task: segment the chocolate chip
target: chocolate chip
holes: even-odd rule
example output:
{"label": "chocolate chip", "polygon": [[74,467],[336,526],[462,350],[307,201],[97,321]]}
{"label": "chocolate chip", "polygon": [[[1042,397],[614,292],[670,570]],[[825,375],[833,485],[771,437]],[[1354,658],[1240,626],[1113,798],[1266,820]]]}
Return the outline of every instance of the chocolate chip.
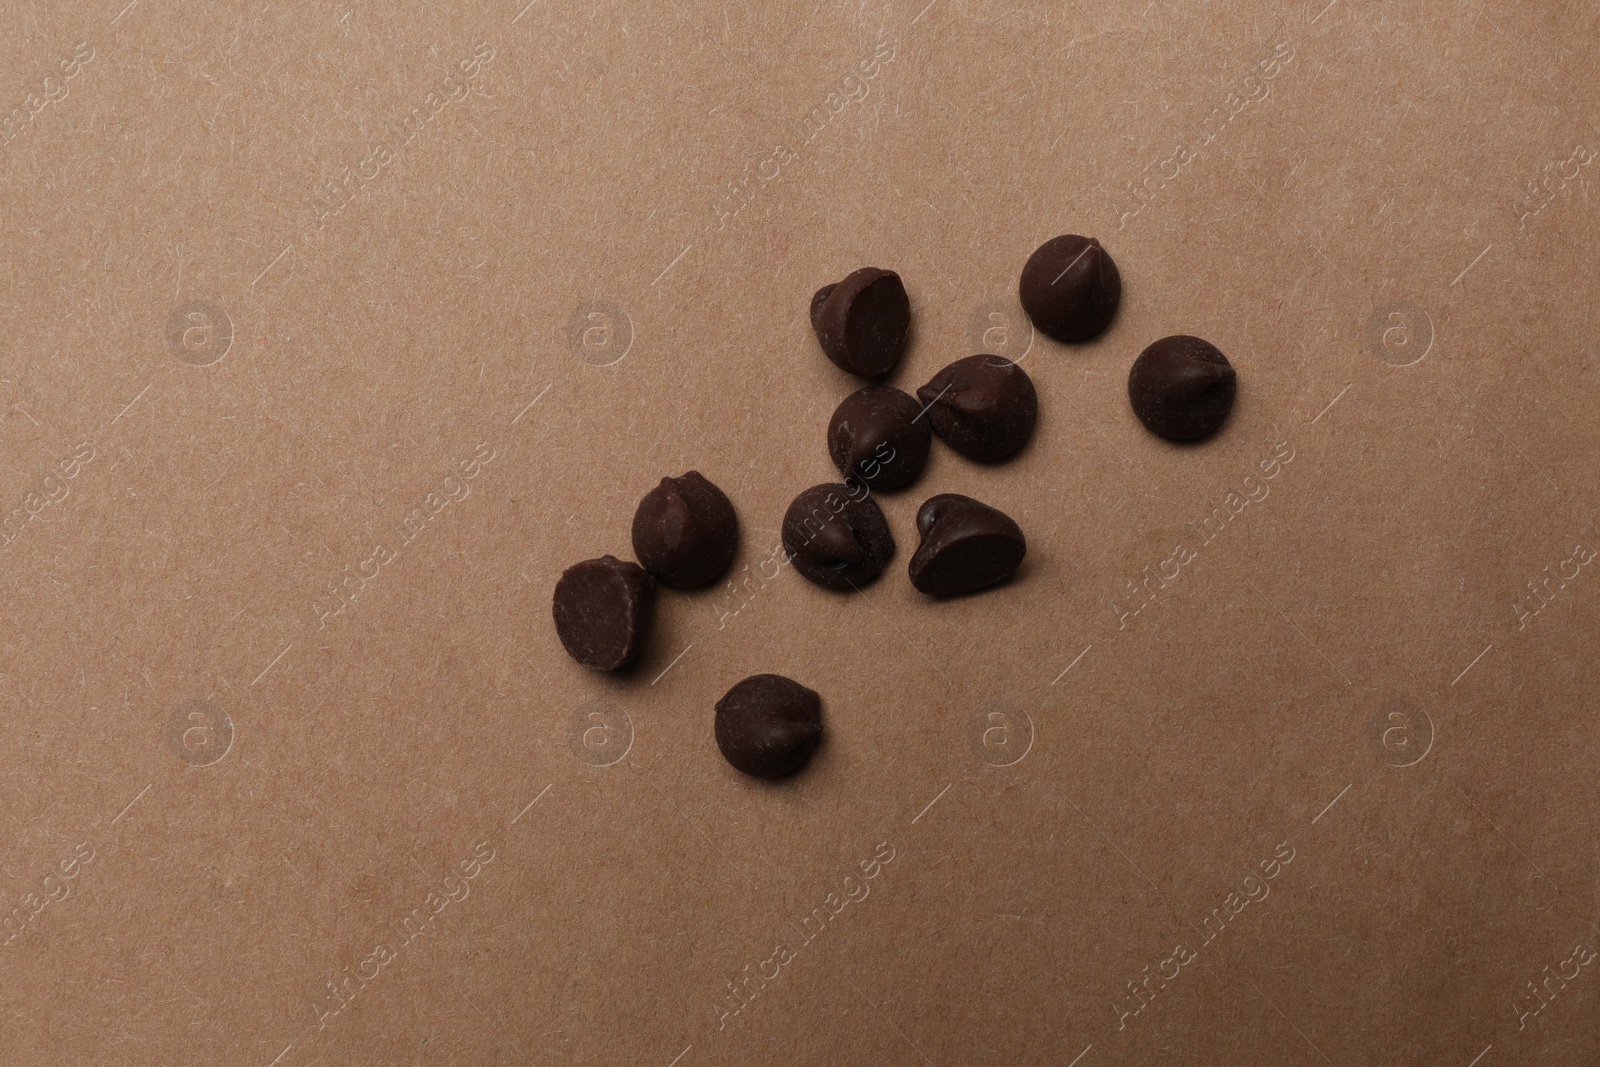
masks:
{"label": "chocolate chip", "polygon": [[1208,342],[1194,336],[1176,335],[1158,340],[1145,349],[1131,367],[1127,388],[1134,412],[1147,429],[1163,437],[1177,441],[1195,440],[1216,431],[1226,420],[1234,404],[1237,388],[1236,373],[1223,353]]}
{"label": "chocolate chip", "polygon": [[677,478],[665,478],[638,503],[632,526],[632,543],[642,565],[662,584],[675,588],[690,588],[712,582],[726,571],[737,550],[739,535],[738,518],[726,494],[697,471],[690,471]]}
{"label": "chocolate chip", "polygon": [[875,491],[894,491],[910,485],[921,474],[929,454],[931,438],[929,426],[916,399],[901,390],[886,385],[861,389],[842,400],[833,415],[828,430],[829,454],[842,475],[858,479]]}
{"label": "chocolate chip", "polygon": [[905,349],[910,323],[909,300],[898,273],[877,268],[867,267],[856,270],[839,283],[818,289],[811,302],[811,321],[824,353],[839,367],[849,372],[872,378],[884,376],[896,366]]}
{"label": "chocolate chip", "polygon": [[811,582],[833,590],[846,591],[864,586],[877,578],[894,553],[895,545],[889,526],[876,502],[864,495],[863,487],[824,483],[801,492],[790,505],[784,517],[781,534],[783,545],[797,571]]}
{"label": "chocolate chip", "polygon": [[642,649],[651,626],[655,599],[655,585],[649,574],[639,565],[607,555],[573,565],[565,571],[555,587],[552,610],[557,633],[568,654],[581,665],[600,671],[615,671],[630,664]]}
{"label": "chocolate chip", "polygon": [[1062,235],[1045,242],[1031,255],[1023,269],[1018,287],[1021,304],[1036,328],[1064,343],[1084,341],[1108,327],[1119,306],[1121,293],[1120,274],[1113,260],[1097,240],[1076,235]]}
{"label": "chocolate chip", "polygon": [[716,705],[714,730],[718,747],[729,763],[746,774],[763,778],[776,778],[791,774],[807,763],[822,736],[821,701],[816,692],[788,678],[774,674],[758,674],[738,682]]}
{"label": "chocolate chip", "polygon": [[961,455],[983,462],[995,462],[1009,457],[1022,448],[1032,436],[1037,416],[1037,393],[1029,375],[1014,363],[994,355],[975,355],[954,362],[939,372],[929,383],[918,390],[918,398],[927,408],[927,417],[935,433]]}
{"label": "chocolate chip", "polygon": [[1027,550],[1023,532],[1009,516],[972,498],[955,494],[942,494],[929,498],[918,511],[916,523],[923,540],[909,564],[910,581],[921,592],[936,596],[949,596],[985,589],[1009,578],[1021,563]]}

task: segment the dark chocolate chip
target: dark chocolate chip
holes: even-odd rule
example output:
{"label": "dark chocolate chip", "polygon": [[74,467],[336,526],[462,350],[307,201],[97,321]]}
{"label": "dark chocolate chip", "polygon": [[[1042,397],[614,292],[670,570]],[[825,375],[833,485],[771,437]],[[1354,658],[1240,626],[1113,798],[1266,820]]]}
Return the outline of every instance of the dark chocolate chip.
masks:
{"label": "dark chocolate chip", "polygon": [[736,553],[739,537],[738,518],[728,498],[720,489],[695,470],[676,478],[665,478],[638,503],[632,526],[632,542],[641,564],[662,584],[675,588],[690,588],[712,582],[726,571]]}
{"label": "dark chocolate chip", "polygon": [[1236,398],[1237,375],[1224,354],[1208,342],[1194,336],[1176,335],[1158,340],[1145,349],[1131,367],[1127,388],[1134,412],[1147,429],[1170,440],[1187,441],[1210,435],[1226,421]]}
{"label": "dark chocolate chip", "polygon": [[874,491],[889,492],[907,487],[919,477],[927,461],[931,440],[929,425],[917,400],[901,390],[887,386],[871,386],[853,393],[841,402],[831,418],[828,434],[829,451],[834,464],[847,479],[856,478]]}
{"label": "dark chocolate chip", "polygon": [[954,362],[939,372],[929,383],[918,390],[918,398],[927,408],[927,417],[935,433],[961,455],[983,462],[994,462],[1008,458],[1022,448],[1032,436],[1037,418],[1037,393],[1029,375],[1013,362],[994,355],[975,355]]}
{"label": "dark chocolate chip", "polygon": [[824,483],[801,492],[790,505],[783,520],[781,535],[783,545],[798,573],[824,588],[843,591],[859,588],[875,580],[895,552],[893,536],[878,504],[868,496],[864,487]]}
{"label": "dark chocolate chip", "polygon": [[1020,276],[1019,295],[1022,306],[1036,328],[1059,341],[1070,342],[1084,341],[1106,329],[1119,307],[1121,292],[1120,274],[1113,260],[1097,240],[1077,235],[1062,235],[1045,242],[1029,258]]}
{"label": "dark chocolate chip", "polygon": [[564,572],[555,587],[552,610],[557,633],[566,651],[581,665],[600,671],[614,671],[629,665],[641,651],[651,627],[655,600],[655,585],[649,574],[639,565],[607,555],[573,565]]}
{"label": "dark chocolate chip", "polygon": [[918,511],[916,522],[923,541],[909,563],[910,581],[921,592],[936,596],[948,596],[977,591],[1001,583],[1014,573],[1026,554],[1026,541],[1020,528],[1009,516],[972,498],[955,494],[942,494],[929,498]]}
{"label": "dark chocolate chip", "polygon": [[905,349],[910,323],[909,299],[899,276],[895,272],[869,267],[856,270],[839,283],[819,289],[810,302],[812,325],[824,352],[833,363],[849,372],[873,378],[887,374],[896,366]]}
{"label": "dark chocolate chip", "polygon": [[822,736],[821,703],[818,693],[788,678],[773,674],[758,674],[738,682],[716,705],[714,730],[718,747],[729,763],[746,774],[763,778],[776,778],[791,774],[807,763]]}

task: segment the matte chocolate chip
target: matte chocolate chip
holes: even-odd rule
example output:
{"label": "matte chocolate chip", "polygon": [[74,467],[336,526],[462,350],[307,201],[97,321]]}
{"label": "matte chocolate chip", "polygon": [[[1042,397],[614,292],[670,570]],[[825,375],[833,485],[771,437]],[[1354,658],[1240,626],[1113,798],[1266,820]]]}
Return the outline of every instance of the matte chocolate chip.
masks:
{"label": "matte chocolate chip", "polygon": [[615,671],[630,664],[642,649],[651,626],[655,600],[655,585],[649,574],[639,565],[607,555],[573,565],[564,572],[555,587],[552,610],[557,633],[566,651],[581,665],[600,671]]}
{"label": "matte chocolate chip", "polygon": [[763,778],[776,778],[791,774],[807,763],[822,736],[821,703],[818,693],[788,678],[773,674],[758,674],[738,682],[716,705],[714,729],[717,745],[728,762],[743,773]]}
{"label": "matte chocolate chip", "polygon": [[954,362],[939,372],[929,383],[918,390],[918,398],[927,408],[927,417],[935,433],[961,455],[983,462],[994,462],[1008,458],[1022,448],[1032,436],[1037,418],[1037,393],[1029,375],[1013,362],[994,355],[975,355]]}
{"label": "matte chocolate chip", "polygon": [[1158,340],[1145,349],[1131,367],[1127,388],[1134,412],[1146,428],[1163,437],[1177,441],[1194,440],[1211,434],[1226,421],[1236,398],[1237,374],[1223,353],[1208,342],[1194,336],[1176,335]]}
{"label": "matte chocolate chip", "polygon": [[881,377],[894,369],[904,352],[910,324],[910,304],[898,273],[877,268],[867,267],[856,270],[839,283],[818,289],[811,302],[811,321],[824,353],[841,369],[867,377]]}
{"label": "matte chocolate chip", "polygon": [[781,534],[783,545],[798,573],[824,588],[843,591],[859,588],[877,579],[894,553],[895,545],[889,526],[876,502],[863,494],[862,488],[836,484],[822,484],[801,492],[790,505],[784,517]]}
{"label": "matte chocolate chip", "polygon": [[1097,240],[1077,235],[1062,235],[1045,242],[1029,258],[1020,276],[1019,295],[1022,306],[1036,328],[1059,341],[1081,342],[1103,331],[1115,316],[1121,297],[1120,273],[1113,260]]}
{"label": "matte chocolate chip", "polygon": [[739,528],[737,516],[726,494],[697,471],[690,471],[677,478],[665,478],[638,503],[632,526],[632,543],[642,565],[662,584],[675,588],[690,588],[712,582],[726,571],[738,548]]}
{"label": "matte chocolate chip", "polygon": [[1014,573],[1026,554],[1026,541],[1020,528],[1009,516],[972,498],[955,494],[941,494],[928,499],[918,511],[916,523],[923,540],[909,564],[910,581],[921,592],[936,596],[948,596],[977,591],[1001,583]]}
{"label": "matte chocolate chip", "polygon": [[887,386],[871,386],[853,393],[841,402],[831,418],[828,434],[829,451],[834,464],[846,478],[857,478],[875,491],[894,491],[908,486],[919,477],[927,461],[931,440],[929,425],[916,399],[899,389]]}

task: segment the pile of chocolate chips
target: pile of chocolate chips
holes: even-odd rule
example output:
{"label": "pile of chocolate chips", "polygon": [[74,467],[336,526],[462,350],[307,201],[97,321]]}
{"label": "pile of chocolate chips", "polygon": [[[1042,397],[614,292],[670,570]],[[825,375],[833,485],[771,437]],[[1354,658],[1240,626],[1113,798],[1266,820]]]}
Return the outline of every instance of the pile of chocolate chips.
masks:
{"label": "pile of chocolate chips", "polygon": [[[1015,362],[980,353],[948,364],[913,396],[889,385],[867,385],[841,400],[829,423],[826,450],[844,481],[819,484],[799,493],[782,521],[782,543],[797,572],[820,587],[843,592],[857,591],[880,577],[896,551],[895,539],[874,494],[902,491],[920,479],[935,437],[969,460],[990,465],[1007,460],[1027,446],[1037,422],[1038,397],[1030,377]],[[740,524],[728,496],[695,470],[676,478],[666,478],[638,504],[631,533],[639,564],[605,556],[566,569],[554,589],[553,616],[561,643],[577,662],[600,671],[618,671],[633,662],[649,638],[657,583],[679,589],[706,585],[724,574],[737,552]],[[961,596],[1000,586],[1014,575],[1026,555],[1026,540],[1018,524],[1001,510],[967,496],[945,492],[925,499],[914,519],[920,541],[907,566],[912,587],[934,598]],[[1218,348],[1195,336],[1175,335],[1150,343],[1129,369],[1128,396],[1137,419],[1152,432],[1173,441],[1196,441],[1216,431],[1230,414],[1236,393],[1236,372]],[[815,691],[780,675],[758,674],[739,682],[715,705],[714,734],[722,755],[739,771],[765,779],[790,775],[805,764],[822,739],[821,700]],[[898,367],[911,331],[910,301],[898,273],[869,266],[815,292],[809,316],[822,351],[837,367],[864,378],[881,379]],[[1120,272],[1108,252],[1095,239],[1065,234],[1045,242],[1028,258],[1019,282],[1019,300],[1036,329],[1061,342],[1084,343],[1107,329],[1122,299]]]}

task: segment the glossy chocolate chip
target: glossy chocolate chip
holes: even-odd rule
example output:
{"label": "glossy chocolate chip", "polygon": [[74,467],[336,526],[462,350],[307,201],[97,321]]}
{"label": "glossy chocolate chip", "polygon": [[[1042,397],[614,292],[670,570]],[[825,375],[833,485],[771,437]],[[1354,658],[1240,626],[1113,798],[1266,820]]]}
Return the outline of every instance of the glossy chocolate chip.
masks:
{"label": "glossy chocolate chip", "polygon": [[1208,342],[1194,336],[1176,335],[1158,340],[1145,349],[1131,367],[1127,389],[1134,412],[1147,429],[1174,442],[1194,440],[1212,434],[1226,421],[1235,402],[1238,376],[1224,354]]}
{"label": "glossy chocolate chip", "polygon": [[825,588],[842,591],[860,588],[878,578],[896,548],[888,524],[876,502],[864,494],[863,487],[824,483],[801,492],[790,505],[783,520],[780,538],[796,570],[805,578]]}
{"label": "glossy chocolate chip", "polygon": [[1021,449],[1031,437],[1037,420],[1037,393],[1029,375],[1013,362],[991,355],[975,355],[954,362],[939,372],[929,383],[918,390],[918,398],[927,408],[927,417],[938,436],[960,454],[981,462],[994,462],[1006,459]]}
{"label": "glossy chocolate chip", "polygon": [[823,351],[834,364],[849,372],[872,378],[884,376],[897,365],[905,349],[910,323],[910,302],[898,273],[868,266],[855,271],[840,282],[818,290],[811,300],[811,322]]}
{"label": "glossy chocolate chip", "polygon": [[564,572],[555,587],[552,611],[558,636],[569,655],[581,665],[600,671],[614,671],[629,665],[641,651],[650,630],[655,602],[655,585],[649,574],[639,565],[608,555],[575,564]]}
{"label": "glossy chocolate chip", "polygon": [[739,528],[737,516],[726,494],[696,470],[675,478],[665,478],[639,501],[632,525],[632,542],[640,563],[662,584],[675,588],[691,588],[714,581],[726,571],[738,548]]}
{"label": "glossy chocolate chip", "polygon": [[1113,260],[1097,240],[1077,235],[1062,235],[1045,242],[1029,258],[1020,276],[1019,295],[1022,306],[1036,328],[1059,341],[1077,342],[1089,339],[1109,326],[1119,306],[1121,293],[1120,274]]}
{"label": "glossy chocolate chip", "polygon": [[874,491],[889,492],[904,488],[919,477],[927,461],[931,440],[929,425],[917,400],[898,388],[875,386],[862,389],[845,398],[834,412],[828,430],[829,451],[834,464],[847,479],[858,479]]}
{"label": "glossy chocolate chip", "polygon": [[1015,572],[1026,554],[1026,541],[1020,528],[1009,516],[972,498],[955,494],[940,494],[924,502],[915,519],[922,540],[908,567],[913,586],[923,593],[936,596],[951,596],[988,588],[1006,580]]}
{"label": "glossy chocolate chip", "polygon": [[716,704],[714,729],[718,747],[729,763],[746,774],[763,778],[778,778],[793,773],[808,761],[822,737],[821,702],[818,693],[788,678],[773,674],[758,674],[739,682]]}

